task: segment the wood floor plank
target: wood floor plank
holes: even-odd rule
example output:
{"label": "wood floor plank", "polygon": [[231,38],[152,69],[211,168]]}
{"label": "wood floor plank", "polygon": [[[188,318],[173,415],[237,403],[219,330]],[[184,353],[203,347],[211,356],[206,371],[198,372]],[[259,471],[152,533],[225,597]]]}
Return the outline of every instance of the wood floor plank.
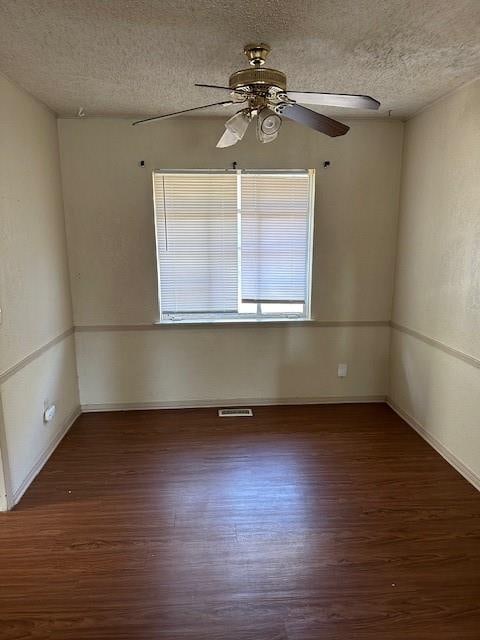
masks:
{"label": "wood floor plank", "polygon": [[125,640],[223,640],[478,640],[480,636],[480,495],[384,404],[365,405],[258,407],[252,419],[218,418],[214,409],[86,414],[80,417],[17,507],[0,518],[0,640]]}

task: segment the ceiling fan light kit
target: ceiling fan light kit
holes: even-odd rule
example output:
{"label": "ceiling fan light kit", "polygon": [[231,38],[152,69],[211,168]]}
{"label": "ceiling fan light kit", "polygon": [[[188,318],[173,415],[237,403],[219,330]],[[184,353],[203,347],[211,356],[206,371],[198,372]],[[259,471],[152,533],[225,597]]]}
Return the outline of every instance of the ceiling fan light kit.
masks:
{"label": "ceiling fan light kit", "polygon": [[234,72],[230,77],[228,87],[213,85],[199,84],[195,86],[230,92],[230,100],[214,103],[177,112],[144,119],[133,123],[135,125],[169,118],[191,112],[216,106],[242,105],[242,109],[225,122],[225,131],[217,144],[218,149],[231,146],[242,140],[251,121],[256,117],[257,121],[256,131],[258,141],[262,143],[271,142],[277,138],[283,116],[332,137],[345,135],[349,129],[347,125],[307,108],[303,104],[361,109],[378,109],[380,104],[376,99],[364,95],[287,91],[287,77],[283,72],[263,66],[271,49],[266,43],[246,45],[244,52],[251,67]]}
{"label": "ceiling fan light kit", "polygon": [[259,113],[257,117],[257,138],[259,142],[264,143],[272,142],[277,137],[282,121],[279,115],[267,107],[264,107]]}
{"label": "ceiling fan light kit", "polygon": [[225,131],[217,143],[216,148],[224,148],[232,146],[236,144],[239,140],[237,136],[228,129],[226,127]]}
{"label": "ceiling fan light kit", "polygon": [[216,146],[222,148],[233,145],[242,139],[245,134],[251,119],[250,113],[248,109],[243,109],[230,118],[225,124],[225,132],[220,139]]}

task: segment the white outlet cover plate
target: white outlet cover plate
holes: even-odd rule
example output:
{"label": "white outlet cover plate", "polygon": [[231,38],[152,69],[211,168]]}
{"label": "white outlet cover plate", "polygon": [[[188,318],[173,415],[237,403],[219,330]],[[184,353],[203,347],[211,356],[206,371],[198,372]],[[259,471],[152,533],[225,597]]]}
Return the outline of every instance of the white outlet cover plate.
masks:
{"label": "white outlet cover plate", "polygon": [[56,411],[56,407],[54,404],[47,407],[44,412],[44,422],[51,422],[55,416]]}
{"label": "white outlet cover plate", "polygon": [[344,363],[340,363],[339,365],[338,363],[338,377],[346,377],[348,372],[348,364]]}

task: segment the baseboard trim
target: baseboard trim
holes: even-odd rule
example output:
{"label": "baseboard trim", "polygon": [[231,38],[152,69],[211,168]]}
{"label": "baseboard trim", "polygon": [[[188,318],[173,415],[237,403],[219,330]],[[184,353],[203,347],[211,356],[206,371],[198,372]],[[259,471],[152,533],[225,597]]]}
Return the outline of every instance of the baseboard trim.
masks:
{"label": "baseboard trim", "polygon": [[480,477],[472,470],[467,466],[454,454],[437,439],[426,430],[424,426],[419,423],[415,418],[398,406],[388,395],[385,401],[392,410],[396,413],[411,427],[434,449],[471,484],[480,492]]}
{"label": "baseboard trim", "polygon": [[16,505],[20,500],[35,478],[44,466],[70,428],[78,417],[81,415],[81,408],[78,406],[63,423],[62,427],[49,444],[46,450],[39,456],[19,488],[13,491],[13,502],[12,507]]}
{"label": "baseboard trim", "polygon": [[82,404],[81,409],[82,413],[116,411],[135,411],[142,410],[175,409],[218,408],[242,406],[269,406],[319,404],[369,403],[385,402],[385,395],[374,395],[370,396],[335,396],[292,398],[246,398],[199,400],[132,403]]}
{"label": "baseboard trim", "polygon": [[454,454],[432,435],[412,416],[397,405],[390,397],[382,395],[370,396],[328,396],[312,398],[240,398],[224,400],[171,401],[167,402],[88,404],[77,407],[67,419],[62,428],[51,442],[47,448],[39,457],[18,489],[13,492],[10,508],[17,504],[76,420],[82,413],[116,411],[129,411],[167,409],[185,409],[231,407],[243,405],[260,406],[322,404],[373,403],[384,402],[412,428],[475,488],[480,492],[480,477],[467,466]]}

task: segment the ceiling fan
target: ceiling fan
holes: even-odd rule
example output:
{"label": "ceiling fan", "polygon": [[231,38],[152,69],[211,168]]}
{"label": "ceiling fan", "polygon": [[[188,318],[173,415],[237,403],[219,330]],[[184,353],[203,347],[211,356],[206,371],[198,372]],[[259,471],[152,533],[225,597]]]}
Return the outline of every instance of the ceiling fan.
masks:
{"label": "ceiling fan", "polygon": [[361,95],[287,91],[286,75],[280,71],[263,66],[271,48],[267,44],[250,45],[245,46],[244,52],[252,68],[247,68],[234,72],[230,77],[228,87],[204,84],[196,84],[195,86],[230,92],[230,99],[215,103],[136,121],[133,125],[141,124],[166,119],[212,107],[238,105],[243,108],[225,122],[225,131],[216,146],[221,148],[231,146],[242,139],[251,121],[256,118],[256,127],[257,139],[264,144],[273,141],[277,136],[284,117],[302,124],[331,137],[341,136],[347,133],[349,129],[347,125],[307,108],[303,104],[377,110],[381,104],[372,97]]}

